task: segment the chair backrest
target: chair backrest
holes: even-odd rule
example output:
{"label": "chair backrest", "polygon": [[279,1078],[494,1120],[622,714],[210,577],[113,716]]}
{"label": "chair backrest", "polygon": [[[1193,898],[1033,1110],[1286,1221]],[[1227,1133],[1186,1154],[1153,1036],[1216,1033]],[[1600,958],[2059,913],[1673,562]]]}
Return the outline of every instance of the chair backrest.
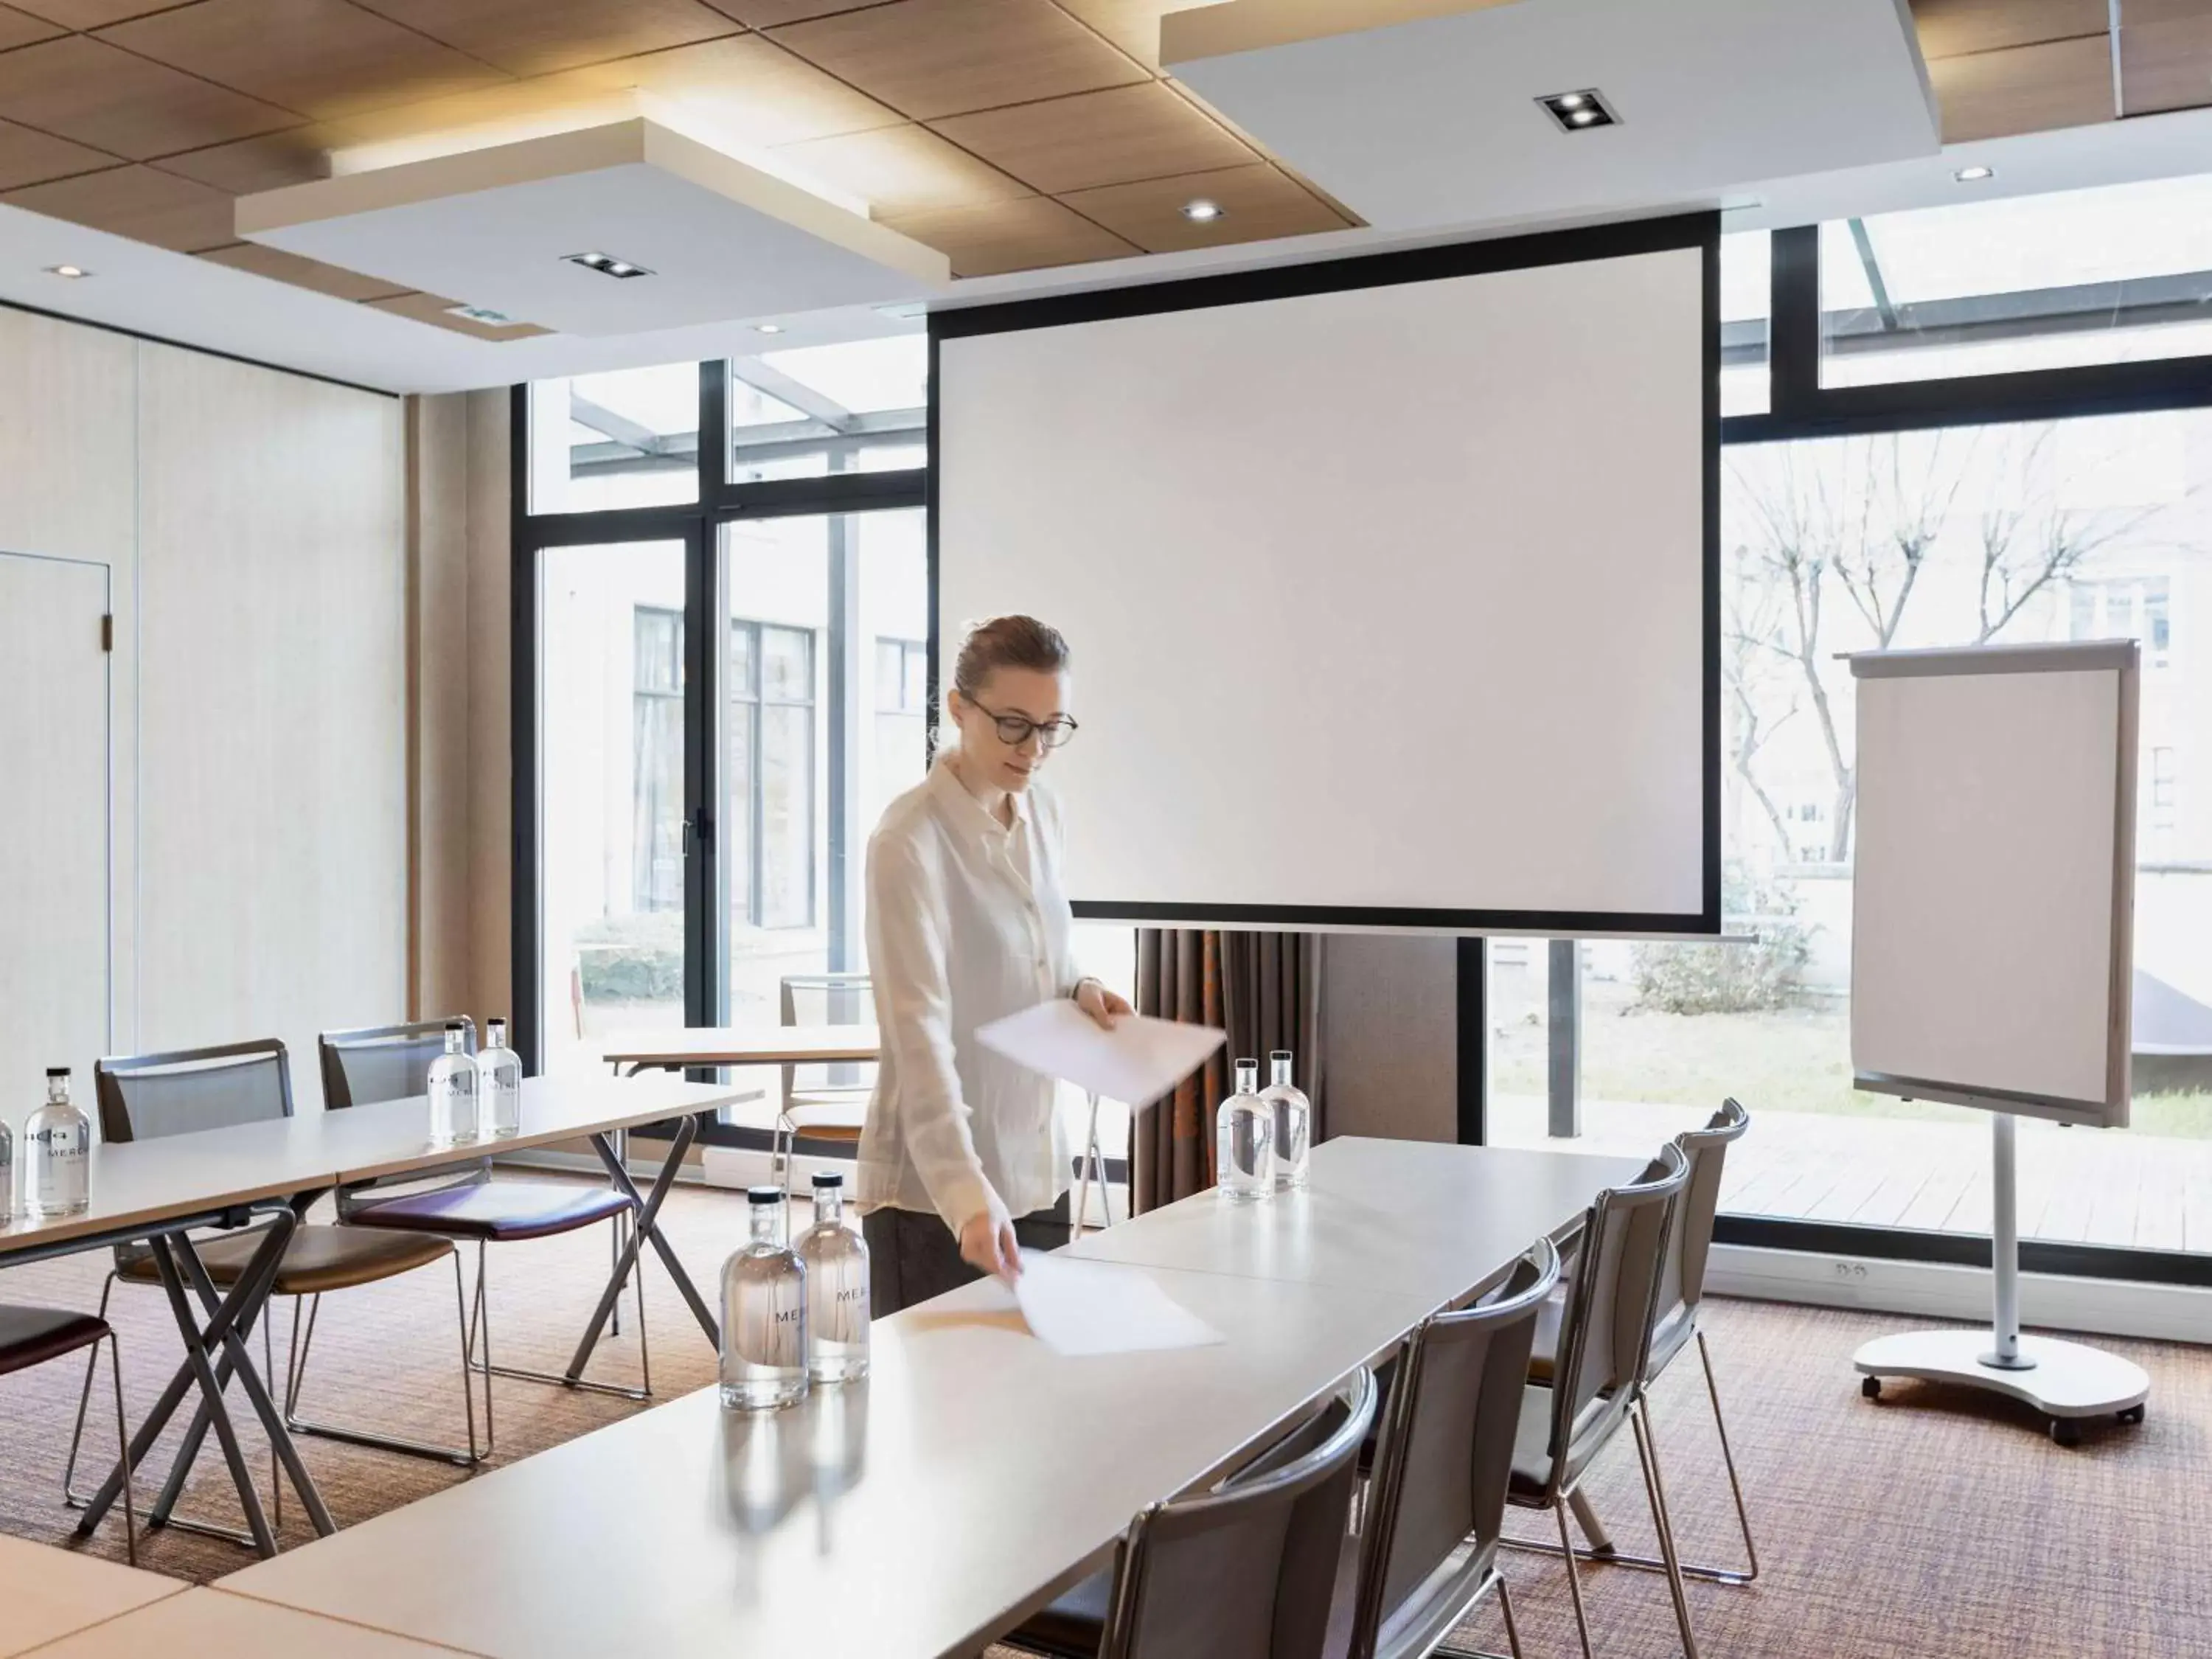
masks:
{"label": "chair backrest", "polygon": [[1701,1129],[1683,1132],[1674,1139],[1688,1162],[1687,1179],[1674,1207],[1661,1268],[1654,1330],[1661,1333],[1692,1318],[1702,1296],[1727,1148],[1749,1129],[1751,1115],[1731,1097]]}
{"label": "chair backrest", "polygon": [[1561,1323],[1553,1377],[1553,1419],[1548,1447],[1556,1476],[1577,1441],[1610,1427],[1609,1419],[1626,1411],[1648,1356],[1662,1265],[1675,1204],[1687,1180],[1688,1163],[1683,1152],[1670,1141],[1635,1183],[1599,1193],[1586,1218],[1578,1259]]}
{"label": "chair backrest", "polygon": [[[861,972],[825,972],[783,975],[779,985],[779,1020],[782,1026],[864,1025],[875,1022],[876,1015],[871,974]],[[783,1098],[788,1102],[795,1091],[805,1088],[858,1089],[875,1069],[848,1062],[823,1066],[783,1066]]]}
{"label": "chair backrest", "polygon": [[[426,1093],[428,1066],[444,1051],[447,1019],[437,1019],[320,1033],[317,1042],[325,1109],[342,1109],[357,1104],[404,1099]],[[473,1021],[464,1018],[466,1050],[475,1053],[476,1034]]]}
{"label": "chair backrest", "polygon": [[205,1048],[100,1060],[94,1065],[95,1090],[103,1139],[118,1144],[292,1116],[293,1106],[287,1048],[274,1037]]}
{"label": "chair backrest", "polygon": [[1470,1308],[1433,1315],[1410,1338],[1396,1369],[1363,1517],[1360,1568],[1348,1659],[1375,1659],[1388,1628],[1389,1653],[1427,1654],[1456,1623],[1490,1574],[1498,1551],[1528,1364],[1540,1310],[1560,1278],[1559,1255],[1548,1240],[1539,1240],[1497,1292]]}
{"label": "chair backrest", "polygon": [[1218,1491],[1154,1505],[1136,1518],[1121,1551],[1100,1659],[1317,1659],[1324,1650],[1362,1441],[1374,1419],[1376,1394],[1372,1375],[1362,1367],[1332,1404],[1328,1433],[1312,1450],[1258,1478],[1238,1480]]}

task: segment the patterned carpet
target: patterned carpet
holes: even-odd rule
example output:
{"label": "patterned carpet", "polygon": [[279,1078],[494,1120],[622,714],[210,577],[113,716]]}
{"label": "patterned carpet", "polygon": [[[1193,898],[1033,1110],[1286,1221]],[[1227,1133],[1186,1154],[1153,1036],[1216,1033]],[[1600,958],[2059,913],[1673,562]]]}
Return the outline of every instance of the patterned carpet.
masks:
{"label": "patterned carpet", "polygon": [[[1762,1577],[1753,1588],[1689,1587],[1705,1653],[1773,1659],[2060,1659],[2212,1655],[2212,1349],[2111,1341],[2154,1376],[2148,1422],[2139,1428],[2093,1427],[2077,1450],[2056,1448],[2027,1412],[1971,1393],[1893,1383],[1880,1405],[1862,1401],[1848,1357],[1862,1340],[1908,1322],[1883,1316],[1745,1303],[1712,1303],[1706,1317],[1761,1553]],[[462,1433],[451,1270],[439,1267],[327,1301],[303,1409],[443,1440]],[[605,1232],[494,1250],[493,1322],[501,1360],[559,1370],[605,1278]],[[57,1491],[82,1370],[68,1361],[0,1381],[0,1531],[60,1543],[72,1533]],[[1659,1389],[1658,1425],[1677,1522],[1693,1559],[1733,1559],[1733,1519],[1693,1355],[1685,1355]],[[446,1466],[310,1439],[303,1451],[341,1526],[467,1478]],[[1663,1581],[1654,1575],[1596,1568],[1583,1579],[1599,1652],[1608,1659],[1638,1659],[1678,1651]],[[495,1384],[499,1462],[527,1455],[643,1408],[625,1401],[502,1380]],[[157,1290],[123,1285],[114,1299],[134,1421],[176,1361],[176,1340]],[[647,1289],[654,1383],[664,1399],[711,1382],[712,1354],[656,1264]],[[664,1214],[670,1236],[702,1283],[744,1231],[744,1204],[734,1194],[679,1188]],[[1506,1559],[1529,1658],[1575,1651],[1565,1581],[1557,1561],[1515,1554]],[[0,1300],[94,1305],[105,1260],[84,1256],[0,1273]],[[1592,1493],[1623,1548],[1650,1547],[1641,1486],[1626,1443],[1601,1462]],[[148,1540],[143,1565],[201,1582],[244,1565],[245,1553],[221,1542],[171,1531]],[[236,1523],[238,1512],[212,1448],[188,1490],[186,1511]],[[631,1381],[638,1372],[634,1328],[602,1346],[597,1374]],[[1487,1612],[1469,1621],[1455,1644],[1504,1650],[1503,1626]],[[97,1452],[112,1449],[103,1364],[87,1437]],[[287,1503],[281,1534],[289,1546],[312,1536],[295,1503]],[[119,1522],[88,1547],[120,1559]],[[1536,1536],[1542,1517],[1522,1515],[1516,1529]],[[279,1365],[289,1314],[278,1312]]]}

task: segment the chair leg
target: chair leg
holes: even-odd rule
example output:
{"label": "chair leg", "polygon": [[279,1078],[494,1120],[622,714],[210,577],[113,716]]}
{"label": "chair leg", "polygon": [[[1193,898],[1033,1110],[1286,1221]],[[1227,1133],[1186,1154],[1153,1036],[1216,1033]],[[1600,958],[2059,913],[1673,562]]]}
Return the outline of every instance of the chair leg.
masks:
{"label": "chair leg", "polygon": [[[119,1340],[111,1328],[106,1338],[110,1350],[119,1455],[123,1473],[122,1491],[126,1522],[126,1556],[130,1565],[137,1566],[134,1465],[131,1451],[131,1437],[125,1410],[120,1363]],[[94,1352],[96,1358],[98,1345],[95,1341]]]}
{"label": "chair leg", "polygon": [[[87,1369],[77,1408],[70,1451],[64,1470],[64,1492],[65,1507],[82,1510],[89,1499],[75,1490],[73,1483],[82,1442],[88,1404],[95,1376],[98,1346],[96,1342],[88,1355]],[[97,1316],[105,1321],[112,1292],[118,1278],[112,1270],[104,1279]]]}
{"label": "chair leg", "polygon": [[1629,1416],[1644,1476],[1686,1659],[1700,1659],[1692,1623],[1654,1438],[1650,1432],[1644,1402],[1640,1396],[1631,1405]]}
{"label": "chair leg", "polygon": [[[283,1497],[285,1483],[282,1464],[274,1443],[270,1447],[272,1500],[270,1520],[272,1530],[281,1529],[283,1520]],[[264,1307],[260,1322],[264,1349],[264,1382],[274,1382],[272,1338],[273,1316]]]}
{"label": "chair leg", "polygon": [[1504,1623],[1510,1650],[1513,1659],[1524,1659],[1514,1613],[1509,1588],[1501,1576],[1497,1584],[1500,1609]]}
{"label": "chair leg", "polygon": [[1575,1555],[1569,1531],[1567,1504],[1565,1493],[1555,1495],[1552,1504],[1559,1530],[1582,1653],[1584,1659],[1594,1659],[1593,1652]]}
{"label": "chair leg", "polygon": [[[496,1376],[642,1401],[652,1398],[648,1357],[641,1335],[641,1355],[646,1365],[641,1387],[634,1388],[516,1366],[501,1365],[492,1362],[487,1290],[485,1286],[483,1241],[479,1241],[477,1306],[482,1334],[481,1354],[473,1361],[478,1372],[485,1376],[488,1400],[490,1377]],[[641,1250],[634,1267],[639,1302],[639,1321],[641,1332],[643,1324],[642,1302],[643,1255]],[[477,1352],[477,1345],[471,1343],[471,1352]]]}
{"label": "chair leg", "polygon": [[[1759,1574],[1759,1564],[1738,1473],[1735,1464],[1705,1333],[1699,1328],[1695,1334],[1709,1397],[1747,1555],[1747,1570],[1735,1577],[1735,1582],[1747,1583],[1755,1581]],[[1715,1573],[1711,1576],[1727,1583],[1726,1573]],[[1699,1571],[1693,1576],[1706,1577],[1706,1572]]]}
{"label": "chair leg", "polygon": [[[489,1448],[479,1448],[476,1437],[473,1403],[465,1368],[463,1379],[468,1440],[466,1447],[456,1447],[391,1436],[338,1423],[306,1419],[295,1415],[299,1395],[303,1389],[321,1298],[317,1294],[309,1310],[307,1329],[288,1376],[284,1417],[287,1428],[292,1432],[444,1462],[465,1469],[478,1467],[489,1455]],[[458,1305],[459,1297],[460,1273],[457,1250],[454,1255]],[[295,1336],[298,1336],[295,1304]]]}

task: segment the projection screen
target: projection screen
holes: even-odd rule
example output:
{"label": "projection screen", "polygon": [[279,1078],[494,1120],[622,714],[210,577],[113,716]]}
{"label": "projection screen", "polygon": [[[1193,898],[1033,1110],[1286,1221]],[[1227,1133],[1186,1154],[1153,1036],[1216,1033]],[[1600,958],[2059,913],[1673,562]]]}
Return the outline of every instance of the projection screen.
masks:
{"label": "projection screen", "polygon": [[1717,932],[1719,923],[1717,217],[1705,214],[933,314],[933,669],[945,672],[968,621],[1019,611],[1054,623],[1071,640],[1076,737],[1048,769],[1067,823],[1067,881],[1082,917],[1208,925],[1556,933]]}

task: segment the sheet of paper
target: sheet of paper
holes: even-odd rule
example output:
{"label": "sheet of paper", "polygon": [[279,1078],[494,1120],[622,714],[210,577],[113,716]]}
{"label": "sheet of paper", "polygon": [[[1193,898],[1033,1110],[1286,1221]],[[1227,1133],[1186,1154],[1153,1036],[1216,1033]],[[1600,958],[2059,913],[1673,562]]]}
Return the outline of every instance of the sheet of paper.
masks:
{"label": "sheet of paper", "polygon": [[1188,1077],[1224,1041],[1225,1033],[1218,1029],[1133,1015],[1123,1016],[1110,1031],[1100,1026],[1067,998],[1054,1000],[981,1027],[975,1034],[981,1043],[1019,1065],[1112,1100],[1139,1106],[1164,1095]]}
{"label": "sheet of paper", "polygon": [[1061,1356],[1085,1356],[1182,1348],[1218,1344],[1224,1340],[1219,1333],[1172,1299],[1148,1273],[1126,1265],[1074,1260],[1025,1249],[1013,1293],[1032,1334]]}

